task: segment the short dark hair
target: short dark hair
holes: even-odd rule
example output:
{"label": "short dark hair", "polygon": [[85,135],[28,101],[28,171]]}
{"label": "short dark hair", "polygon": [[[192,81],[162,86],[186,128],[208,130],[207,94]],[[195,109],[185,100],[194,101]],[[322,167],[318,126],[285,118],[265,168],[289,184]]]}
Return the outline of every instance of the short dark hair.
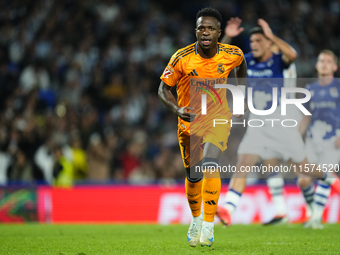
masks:
{"label": "short dark hair", "polygon": [[250,29],[249,34],[250,32],[250,35],[259,33],[264,35],[265,36],[264,32],[262,27],[252,27],[254,28]]}
{"label": "short dark hair", "polygon": [[216,18],[219,23],[222,24],[222,17],[220,13],[215,9],[210,7],[209,7],[202,9],[197,13],[196,18],[196,22],[201,17],[212,17]]}

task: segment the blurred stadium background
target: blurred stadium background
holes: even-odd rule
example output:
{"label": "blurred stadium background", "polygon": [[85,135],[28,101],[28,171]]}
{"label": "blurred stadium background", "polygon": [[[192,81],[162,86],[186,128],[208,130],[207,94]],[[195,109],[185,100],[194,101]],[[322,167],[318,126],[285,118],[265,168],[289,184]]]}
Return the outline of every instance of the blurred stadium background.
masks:
{"label": "blurred stadium background", "polygon": [[[223,17],[223,28],[229,18],[239,16],[246,31],[255,25],[258,18],[267,20],[274,33],[291,44],[299,52],[296,64],[298,77],[308,78],[317,76],[314,68],[318,52],[323,49],[331,49],[340,57],[340,1],[304,0],[221,1],[137,0],[126,1],[120,0],[1,0],[0,6],[0,222],[21,222],[30,221],[53,222],[157,222],[165,224],[177,222],[188,223],[190,218],[183,185],[185,176],[177,142],[177,119],[158,99],[157,93],[159,78],[171,55],[178,49],[195,41],[195,14],[203,7],[212,6],[219,10]],[[272,217],[273,210],[267,189],[263,186],[252,186],[245,194],[235,222],[248,223],[267,220]],[[288,207],[292,221],[302,220],[304,211],[303,199],[296,188],[292,186],[286,190]],[[237,147],[245,130],[240,127],[232,130],[227,152],[223,159],[224,163],[235,165]],[[325,213],[325,219],[329,222],[339,222],[339,197],[332,195]],[[249,52],[249,38],[246,32],[232,41],[245,52]],[[63,178],[55,177],[58,170],[66,170]]]}

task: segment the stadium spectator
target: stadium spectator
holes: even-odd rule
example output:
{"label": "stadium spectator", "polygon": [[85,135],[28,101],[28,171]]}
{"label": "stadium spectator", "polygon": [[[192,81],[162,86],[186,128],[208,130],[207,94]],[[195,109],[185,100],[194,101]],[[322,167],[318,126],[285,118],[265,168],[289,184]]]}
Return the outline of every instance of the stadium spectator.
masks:
{"label": "stadium spectator", "polygon": [[76,180],[83,180],[87,178],[89,168],[87,160],[87,156],[85,150],[82,149],[81,141],[79,135],[75,134],[71,139],[71,147],[73,158],[73,162],[72,160],[73,166],[73,172],[74,176],[72,177]]}
{"label": "stadium spectator", "polygon": [[89,146],[88,144],[87,150],[87,154],[89,170],[88,177],[91,180],[96,180],[96,181],[100,180],[104,181],[109,179],[110,171],[110,156],[111,158],[110,152],[107,148],[106,144],[103,141],[101,136],[97,133],[93,133],[90,137]]}
{"label": "stadium spectator", "polygon": [[54,186],[63,187],[71,187],[73,184],[73,167],[71,161],[69,160],[63,155],[62,148],[60,145],[55,145],[52,150],[54,162],[53,163],[53,184]]}

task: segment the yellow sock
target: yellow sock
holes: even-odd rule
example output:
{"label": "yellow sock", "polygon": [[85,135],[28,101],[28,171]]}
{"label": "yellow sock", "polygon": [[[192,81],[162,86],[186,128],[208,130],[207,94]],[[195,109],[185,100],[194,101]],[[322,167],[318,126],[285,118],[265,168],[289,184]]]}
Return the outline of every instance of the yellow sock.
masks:
{"label": "yellow sock", "polygon": [[[204,217],[204,221],[208,222],[212,222],[214,221],[214,217],[216,212],[221,188],[221,181],[217,172],[217,176],[216,174],[212,175],[207,174],[203,180],[202,190],[203,204]],[[208,175],[211,178],[207,178]]]}
{"label": "yellow sock", "polygon": [[192,214],[194,217],[198,217],[201,213],[202,195],[202,180],[199,181],[195,183],[189,182],[186,177],[185,182],[185,186],[186,194],[190,209],[191,209]]}

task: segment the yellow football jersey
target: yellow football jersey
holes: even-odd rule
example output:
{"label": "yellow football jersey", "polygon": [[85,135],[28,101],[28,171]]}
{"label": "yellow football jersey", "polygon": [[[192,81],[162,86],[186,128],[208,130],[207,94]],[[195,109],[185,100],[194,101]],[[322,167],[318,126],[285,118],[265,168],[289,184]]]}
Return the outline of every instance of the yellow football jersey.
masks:
{"label": "yellow football jersey", "polygon": [[[169,86],[177,86],[178,103],[180,107],[188,106],[195,109],[191,111],[197,114],[196,119],[192,122],[187,122],[179,118],[178,128],[188,134],[197,132],[197,128],[210,128],[213,124],[213,119],[221,118],[230,120],[232,115],[228,106],[226,95],[226,89],[214,89],[214,84],[226,84],[228,76],[231,70],[242,63],[244,57],[242,52],[238,47],[226,44],[217,43],[217,51],[214,57],[207,59],[201,57],[198,52],[198,44],[197,42],[177,51],[171,58],[161,77],[162,80]],[[202,100],[202,94],[206,94],[207,102],[207,115],[202,115],[201,110]]]}

